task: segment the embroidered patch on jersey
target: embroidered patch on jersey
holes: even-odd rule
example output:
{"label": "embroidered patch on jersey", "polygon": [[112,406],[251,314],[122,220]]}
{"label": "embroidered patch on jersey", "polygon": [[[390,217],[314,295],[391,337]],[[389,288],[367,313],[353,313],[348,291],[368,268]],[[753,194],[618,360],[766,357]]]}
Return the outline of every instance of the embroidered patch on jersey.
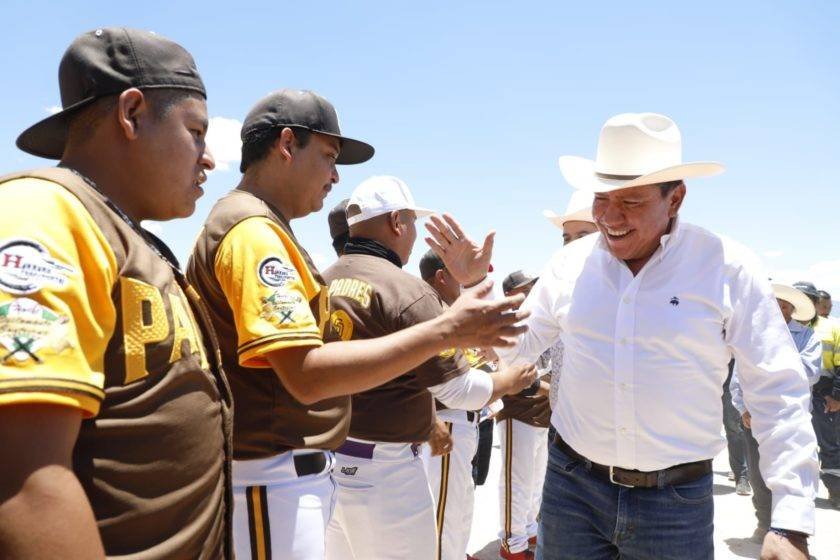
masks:
{"label": "embroidered patch on jersey", "polygon": [[261,261],[258,267],[258,275],[261,282],[270,287],[282,287],[290,280],[296,278],[296,270],[292,267],[285,263],[279,258],[275,256],[265,258]]}
{"label": "embroidered patch on jersey", "polygon": [[43,362],[40,353],[46,351],[53,354],[57,354],[73,346],[68,339],[69,322],[68,318],[28,298],[18,298],[0,306],[0,345],[5,350],[0,352],[0,363],[16,362],[23,363],[31,360],[37,363]]}
{"label": "embroidered patch on jersey", "polygon": [[359,467],[341,467],[340,471],[341,471],[342,474],[349,476],[355,476],[357,472],[358,468]]}
{"label": "embroidered patch on jersey", "polygon": [[349,315],[344,310],[339,310],[332,313],[330,317],[330,322],[334,331],[342,341],[347,341],[352,338],[354,327],[353,322]]}
{"label": "embroidered patch on jersey", "polygon": [[36,292],[45,287],[61,288],[67,284],[69,276],[75,272],[72,267],[53,258],[41,244],[29,239],[13,239],[0,243],[0,290],[19,295],[26,295]]}
{"label": "embroidered patch on jersey", "polygon": [[456,352],[457,352],[457,348],[452,348],[445,350],[438,355],[440,358],[445,359],[449,359],[455,356]]}
{"label": "embroidered patch on jersey", "polygon": [[302,304],[302,297],[295,295],[283,294],[275,290],[270,296],[261,298],[261,310],[260,317],[275,326],[294,322],[293,314],[298,305]]}

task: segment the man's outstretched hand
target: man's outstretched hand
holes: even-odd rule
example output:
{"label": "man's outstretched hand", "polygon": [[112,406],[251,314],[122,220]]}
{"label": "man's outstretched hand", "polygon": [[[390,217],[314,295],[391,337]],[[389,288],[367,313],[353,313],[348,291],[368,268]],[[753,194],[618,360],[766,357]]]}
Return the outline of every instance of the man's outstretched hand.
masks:
{"label": "man's outstretched hand", "polygon": [[436,215],[431,216],[425,226],[432,237],[426,237],[426,241],[432,249],[442,260],[447,269],[462,286],[469,287],[476,285],[487,276],[491,262],[495,231],[488,233],[481,247],[465,233],[458,222],[450,214],[443,214],[442,218]]}
{"label": "man's outstretched hand", "polygon": [[520,294],[497,300],[483,299],[492,291],[493,282],[487,279],[474,288],[464,291],[451,307],[446,310],[438,319],[441,323],[442,331],[451,342],[451,347],[456,348],[483,347],[511,347],[519,335],[527,331],[527,326],[516,324],[529,316],[530,312],[518,309],[524,300],[524,295]]}

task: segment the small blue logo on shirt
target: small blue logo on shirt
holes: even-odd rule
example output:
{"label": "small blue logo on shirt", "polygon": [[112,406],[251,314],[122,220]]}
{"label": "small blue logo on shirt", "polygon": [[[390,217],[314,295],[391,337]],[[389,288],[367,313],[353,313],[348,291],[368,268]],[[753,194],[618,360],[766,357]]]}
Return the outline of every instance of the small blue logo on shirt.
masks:
{"label": "small blue logo on shirt", "polygon": [[675,297],[672,297],[669,303],[673,306],[677,307],[680,303],[680,301],[678,297],[674,296]]}

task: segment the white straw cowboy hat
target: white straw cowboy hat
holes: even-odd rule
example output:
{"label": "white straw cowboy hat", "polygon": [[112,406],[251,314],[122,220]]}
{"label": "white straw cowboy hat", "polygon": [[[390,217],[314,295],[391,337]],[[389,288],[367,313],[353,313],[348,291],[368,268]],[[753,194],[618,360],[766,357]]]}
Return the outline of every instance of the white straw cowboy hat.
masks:
{"label": "white straw cowboy hat", "polygon": [[566,181],[576,189],[597,193],[608,192],[621,189],[691,178],[716,175],[723,172],[725,168],[722,164],[710,161],[682,163],[682,148],[680,131],[674,121],[663,115],[652,113],[623,113],[610,118],[601,129],[595,160],[574,156],[560,156],[559,161],[560,169]]}
{"label": "white straw cowboy hat", "polygon": [[565,223],[575,221],[595,223],[591,211],[594,198],[593,193],[579,190],[573,192],[565,212],[563,215],[558,215],[552,210],[543,210],[543,215],[557,227],[562,229]]}
{"label": "white straw cowboy hat", "polygon": [[806,322],[811,320],[816,314],[816,310],[814,305],[810,298],[801,291],[791,286],[780,284],[772,284],[773,291],[776,298],[787,302],[794,306],[794,310],[792,317],[794,320]]}

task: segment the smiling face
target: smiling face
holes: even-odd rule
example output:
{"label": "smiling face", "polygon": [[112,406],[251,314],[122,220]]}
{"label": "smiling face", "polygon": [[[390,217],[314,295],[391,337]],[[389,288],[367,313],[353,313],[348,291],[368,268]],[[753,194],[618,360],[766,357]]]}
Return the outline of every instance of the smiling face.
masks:
{"label": "smiling face", "polygon": [[596,193],[592,211],[596,223],[610,251],[615,257],[624,261],[634,274],[638,273],[660,245],[661,237],[669,231],[672,218],[676,217],[686,193],[685,185],[681,183],[664,194],[659,185],[647,185],[603,193]]}

